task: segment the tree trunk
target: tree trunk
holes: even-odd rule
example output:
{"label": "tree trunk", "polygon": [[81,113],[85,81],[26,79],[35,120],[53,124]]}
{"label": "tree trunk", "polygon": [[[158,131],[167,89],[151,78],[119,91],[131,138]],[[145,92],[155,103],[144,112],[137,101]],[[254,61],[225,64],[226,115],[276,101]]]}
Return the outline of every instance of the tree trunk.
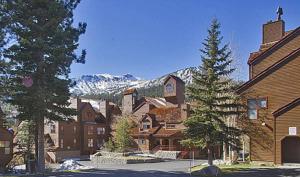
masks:
{"label": "tree trunk", "polygon": [[207,145],[208,161],[208,165],[210,166],[213,165],[213,158],[212,153],[212,149],[210,145]]}
{"label": "tree trunk", "polygon": [[35,137],[34,136],[35,144],[35,148],[34,146],[35,150],[35,166],[37,170],[38,168],[38,162],[37,164],[38,158],[38,147],[39,149],[38,142],[38,125],[36,120],[35,125],[35,131],[34,129]]}
{"label": "tree trunk", "polygon": [[37,159],[38,167],[38,172],[40,173],[44,173],[45,169],[45,165],[44,150],[44,118],[41,118],[37,120],[38,122],[38,127],[37,125],[38,129],[38,161]]}

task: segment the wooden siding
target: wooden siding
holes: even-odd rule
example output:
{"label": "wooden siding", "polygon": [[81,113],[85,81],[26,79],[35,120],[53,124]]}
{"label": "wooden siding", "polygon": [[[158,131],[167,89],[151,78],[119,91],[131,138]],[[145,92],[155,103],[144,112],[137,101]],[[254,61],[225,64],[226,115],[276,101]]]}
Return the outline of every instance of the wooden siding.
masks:
{"label": "wooden siding", "polygon": [[[59,122],[59,141],[57,141],[57,145],[63,150],[80,150],[80,127],[78,122]],[[63,147],[61,147],[61,140],[63,140]],[[74,139],[76,139],[76,143],[74,143]],[[76,127],[76,129],[74,132],[74,127]],[[61,128],[62,126],[63,128],[63,129]]]}
{"label": "wooden siding", "polygon": [[2,167],[3,169],[4,167],[4,166],[8,164],[12,158],[13,156],[13,150],[12,146],[13,142],[13,135],[6,130],[5,128],[1,127],[0,128],[0,141],[9,141],[10,145],[10,152],[9,154],[5,154],[5,150],[4,148],[0,148],[0,158],[1,156],[0,165],[0,171]]}
{"label": "wooden siding", "polygon": [[300,138],[300,106],[298,106],[293,109],[276,118],[276,128],[275,147],[275,162],[278,164],[282,163],[282,159],[281,154],[282,156],[281,144],[282,140],[286,137],[289,136],[289,127],[297,127],[297,136],[299,136]]}
{"label": "wooden siding", "polygon": [[299,48],[300,46],[300,30],[297,35],[299,35],[293,39],[286,44],[275,51],[259,62],[254,62],[252,68],[252,75],[250,76],[254,77],[267,68],[284,57],[286,56],[293,51]]}
{"label": "wooden siding", "polygon": [[[274,162],[274,131],[273,133],[274,125],[274,118],[272,114],[276,110],[290,102],[299,97],[300,93],[300,81],[299,83],[300,73],[299,69],[300,65],[300,56],[296,57],[296,58],[280,68],[270,75],[266,76],[265,78],[249,88],[243,93],[247,98],[268,97],[268,109],[264,110],[261,110],[258,112],[259,116],[257,120],[250,120],[248,124],[252,124],[251,126],[247,125],[250,138],[250,148],[251,160],[256,161],[267,161]],[[262,126],[262,122],[266,122],[266,126]]]}

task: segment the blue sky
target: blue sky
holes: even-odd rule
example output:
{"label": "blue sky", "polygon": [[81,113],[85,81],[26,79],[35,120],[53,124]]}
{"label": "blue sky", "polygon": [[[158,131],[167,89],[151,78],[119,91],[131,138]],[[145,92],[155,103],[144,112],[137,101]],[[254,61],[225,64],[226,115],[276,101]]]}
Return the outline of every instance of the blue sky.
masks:
{"label": "blue sky", "polygon": [[82,21],[88,24],[86,33],[80,39],[80,48],[87,48],[87,53],[86,64],[72,64],[71,77],[77,77],[84,74],[88,74],[107,73],[117,75],[129,73],[147,79],[151,79],[184,68],[192,66],[198,66],[200,63],[200,53],[198,49],[202,47],[201,43],[206,36],[211,21],[215,16],[222,24],[221,30],[224,37],[224,42],[230,43],[235,59],[235,64],[238,68],[235,78],[246,80],[248,77],[248,71],[247,60],[250,52],[257,50],[261,42],[262,36],[262,24],[270,20],[275,20],[276,16],[276,10],[279,5],[283,7],[284,13],[283,18],[286,23],[286,29],[289,30],[300,26],[300,0],[250,0],[247,1],[235,0],[128,0],[82,0],[75,12],[75,23]]}

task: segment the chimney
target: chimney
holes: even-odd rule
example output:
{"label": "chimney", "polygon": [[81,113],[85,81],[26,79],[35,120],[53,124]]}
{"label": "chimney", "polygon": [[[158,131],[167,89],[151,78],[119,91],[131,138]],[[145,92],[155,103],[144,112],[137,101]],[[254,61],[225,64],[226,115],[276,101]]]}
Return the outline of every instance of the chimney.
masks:
{"label": "chimney", "polygon": [[128,88],[130,89],[126,89],[123,93],[122,108],[123,106],[123,114],[131,114],[133,110],[136,105],[138,97],[138,94],[136,89],[134,88]]}
{"label": "chimney", "polygon": [[283,15],[283,9],[279,6],[276,13],[277,13],[277,17],[276,21],[273,22],[271,21],[263,25],[263,38],[262,45],[271,43],[279,41],[284,36],[285,32],[285,22],[283,21],[281,16]]}
{"label": "chimney", "polygon": [[272,21],[267,23],[263,25],[263,39],[262,43],[265,44],[266,44],[278,41],[284,36],[285,32],[285,22],[282,20],[278,20],[273,22]]}
{"label": "chimney", "polygon": [[108,118],[107,115],[108,117],[108,112],[109,102],[106,100],[101,100],[99,103],[99,110],[102,115],[106,118]]}

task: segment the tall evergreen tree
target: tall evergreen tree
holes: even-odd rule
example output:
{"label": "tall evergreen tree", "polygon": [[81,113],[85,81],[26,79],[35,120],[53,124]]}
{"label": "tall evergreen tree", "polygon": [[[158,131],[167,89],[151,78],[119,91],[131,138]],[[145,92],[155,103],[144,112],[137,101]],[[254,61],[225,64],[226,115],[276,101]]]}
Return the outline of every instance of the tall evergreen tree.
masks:
{"label": "tall evergreen tree", "polygon": [[239,139],[240,131],[234,127],[231,127],[226,124],[224,120],[231,116],[236,116],[238,112],[237,96],[234,91],[235,87],[229,76],[235,70],[230,68],[231,61],[231,53],[227,45],[221,46],[222,37],[220,37],[220,25],[218,21],[214,19],[208,31],[208,35],[203,44],[204,48],[200,50],[201,52],[202,65],[193,72],[193,83],[188,88],[187,95],[195,105],[192,110],[191,117],[187,119],[184,123],[187,128],[185,132],[187,139],[182,142],[191,145],[202,148],[207,148],[208,161],[209,165],[212,165],[212,150],[214,145],[222,145],[222,143],[227,143],[235,146],[239,146]]}
{"label": "tall evergreen tree", "polygon": [[76,110],[68,108],[71,82],[69,78],[70,66],[73,62],[85,63],[85,50],[82,51],[81,55],[77,56],[75,51],[78,47],[79,36],[85,32],[86,28],[86,23],[79,23],[78,27],[73,27],[73,12],[81,0],[2,0],[3,6],[1,13],[8,22],[4,27],[8,33],[6,35],[11,37],[11,44],[4,49],[4,56],[10,67],[9,74],[9,84],[8,86],[10,93],[8,102],[17,106],[19,113],[17,117],[20,120],[31,120],[35,121],[37,126],[38,142],[35,146],[38,148],[37,157],[38,171],[43,173],[45,168],[44,147],[44,124],[45,120],[51,120],[62,121],[71,118],[71,116],[76,114]]}
{"label": "tall evergreen tree", "polygon": [[122,117],[117,121],[116,126],[115,143],[116,146],[118,151],[123,152],[128,148],[129,148],[132,143],[132,137],[130,135],[130,131],[129,131],[131,126],[128,120],[130,118],[128,117]]}

